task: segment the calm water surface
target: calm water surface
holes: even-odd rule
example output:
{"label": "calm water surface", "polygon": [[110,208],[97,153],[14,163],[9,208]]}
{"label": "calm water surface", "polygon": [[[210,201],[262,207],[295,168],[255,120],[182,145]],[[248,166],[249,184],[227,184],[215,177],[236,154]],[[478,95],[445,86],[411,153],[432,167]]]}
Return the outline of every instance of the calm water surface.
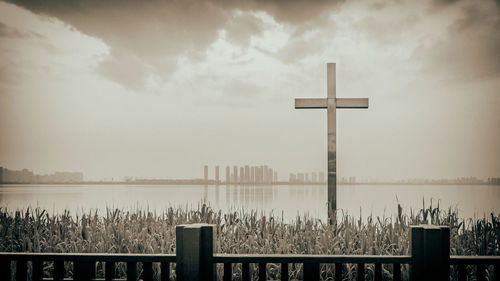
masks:
{"label": "calm water surface", "polygon": [[[326,186],[219,186],[192,185],[188,186],[156,185],[0,185],[0,206],[11,211],[28,207],[40,207],[52,213],[61,213],[65,210],[70,210],[74,214],[96,210],[104,214],[107,208],[118,208],[127,210],[144,209],[160,212],[170,206],[197,209],[200,202],[205,201],[213,208],[224,211],[245,209],[274,214],[279,216],[283,215],[286,221],[293,220],[297,214],[302,215],[307,214],[312,217],[326,220],[326,200],[327,190]],[[500,186],[471,185],[338,185],[338,207],[343,211],[353,215],[365,217],[371,214],[378,216],[391,216],[397,212],[397,201],[401,204],[406,212],[423,207],[423,200],[428,208],[432,198],[433,206],[439,202],[441,208],[457,208],[461,217],[482,217],[492,212],[500,214]]]}

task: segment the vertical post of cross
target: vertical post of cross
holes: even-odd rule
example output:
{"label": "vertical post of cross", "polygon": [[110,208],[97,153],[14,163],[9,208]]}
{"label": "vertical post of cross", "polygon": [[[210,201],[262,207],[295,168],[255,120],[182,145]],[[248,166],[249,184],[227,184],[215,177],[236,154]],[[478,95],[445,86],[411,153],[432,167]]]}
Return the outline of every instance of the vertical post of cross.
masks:
{"label": "vertical post of cross", "polygon": [[327,132],[328,136],[327,136],[328,174],[328,208],[330,223],[332,223],[335,218],[335,212],[337,208],[337,190],[336,179],[337,181],[336,172],[336,63],[328,63],[327,66]]}
{"label": "vertical post of cross", "polygon": [[176,227],[176,266],[177,280],[184,281],[206,280],[210,281],[215,280],[215,264],[213,263],[214,243],[214,229],[213,225],[203,224],[194,224],[192,225],[180,225]]}

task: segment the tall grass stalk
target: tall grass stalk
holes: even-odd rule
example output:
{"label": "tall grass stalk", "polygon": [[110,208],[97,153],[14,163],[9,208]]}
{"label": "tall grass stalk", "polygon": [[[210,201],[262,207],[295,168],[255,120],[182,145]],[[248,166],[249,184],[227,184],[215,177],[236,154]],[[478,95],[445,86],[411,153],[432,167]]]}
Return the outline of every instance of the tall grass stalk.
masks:
{"label": "tall grass stalk", "polygon": [[[280,217],[262,215],[256,211],[237,211],[225,213],[214,210],[202,203],[196,210],[180,208],[168,208],[162,213],[137,210],[132,212],[115,209],[107,209],[105,214],[101,215],[96,212],[85,213],[79,216],[73,216],[69,211],[56,215],[51,215],[46,211],[38,208],[12,212],[0,207],[0,252],[52,252],[63,253],[67,252],[90,253],[175,253],[175,226],[180,224],[199,223],[214,224],[216,229],[216,253],[265,254],[358,254],[381,255],[405,255],[409,253],[409,226],[427,223],[450,226],[451,236],[451,255],[500,255],[500,216],[492,214],[481,219],[460,219],[457,210],[450,209],[444,210],[430,204],[418,210],[405,214],[399,203],[396,215],[389,217],[369,216],[365,219],[339,214],[336,225],[332,226],[307,216],[297,216],[293,223],[285,223]],[[279,267],[275,265],[268,265],[268,278],[279,279]],[[290,278],[301,278],[301,265],[291,265]],[[333,275],[331,267],[322,266],[322,278],[326,280]],[[352,275],[355,266],[346,266],[346,278]],[[240,277],[241,271],[239,266],[235,266],[235,278]],[[119,265],[118,270],[123,277],[125,269],[124,265]],[[370,266],[367,270],[367,278],[373,273]],[[102,274],[102,264],[98,268],[98,274]],[[384,270],[385,277],[390,275],[389,270]],[[407,276],[407,270],[403,267],[404,275]],[[50,270],[50,263],[45,270]]]}

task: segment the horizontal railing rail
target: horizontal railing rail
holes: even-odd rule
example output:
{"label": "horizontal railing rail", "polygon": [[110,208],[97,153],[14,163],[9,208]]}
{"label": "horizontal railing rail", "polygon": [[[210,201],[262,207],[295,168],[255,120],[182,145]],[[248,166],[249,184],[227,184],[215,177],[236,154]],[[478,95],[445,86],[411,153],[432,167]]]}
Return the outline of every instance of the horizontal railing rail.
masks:
{"label": "horizontal railing rail", "polygon": [[235,263],[262,263],[260,262],[269,263],[279,263],[283,262],[290,263],[380,263],[389,264],[394,263],[407,264],[411,263],[411,256],[369,255],[319,255],[299,254],[295,255],[275,254],[215,254],[213,258],[213,262],[218,263],[232,262]]}
{"label": "horizontal railing rail", "polygon": [[480,264],[487,265],[500,265],[500,256],[459,256],[454,255],[450,256],[450,264],[453,265],[461,265],[459,264],[474,265]]}
{"label": "horizontal railing rail", "polygon": [[[462,281],[471,277],[476,280],[500,280],[500,256],[450,256],[449,227],[417,226],[411,228],[410,237],[410,255],[393,256],[389,255],[323,255],[301,254],[224,254],[214,253],[214,227],[206,224],[176,226],[176,254],[93,253],[46,253],[8,252],[0,253],[0,280],[9,280],[13,273],[16,281],[27,281],[30,275],[32,281],[49,280],[73,280],[77,281],[98,280],[115,280],[123,275],[115,276],[117,263],[125,263],[127,268],[121,267],[122,271],[126,269],[124,274],[129,281],[136,281],[140,278],[145,281],[153,281],[154,270],[160,281],[170,280],[174,271],[178,281],[204,280],[231,280],[235,277],[244,281],[250,281],[257,274],[259,280],[266,280],[270,277],[288,281],[290,276],[289,265],[295,266],[294,277],[298,274],[297,270],[301,270],[303,280],[320,280],[320,276],[335,280],[342,280],[347,277],[361,281],[369,275],[371,280],[402,280],[401,271],[404,264],[410,280],[448,280],[452,277]],[[100,262],[100,272],[104,278],[96,278],[96,266]],[[274,264],[273,276],[267,276],[269,264]],[[217,276],[217,264],[223,264],[222,275]],[[241,276],[233,275],[233,269],[239,268],[241,263]],[[138,264],[142,264],[142,271],[138,273]],[[450,268],[457,268],[451,275]],[[49,271],[52,277],[46,278]],[[325,276],[327,267],[329,276]],[[175,262],[175,269],[170,268]],[[66,272],[68,267],[72,274]],[[28,276],[28,268],[32,270]],[[152,269],[155,263],[156,270]],[[302,266],[295,267],[296,263]],[[257,271],[252,273],[252,268]],[[372,272],[367,274],[367,269]],[[475,277],[470,276],[475,272]],[[72,263],[72,267],[66,263]],[[280,272],[275,271],[279,267]],[[347,275],[347,269],[351,272]]]}
{"label": "horizontal railing rail", "polygon": [[33,260],[54,261],[92,261],[115,262],[175,262],[176,258],[176,254],[147,254],[115,253],[43,253],[21,252],[0,252],[0,260],[24,260],[29,261]]}

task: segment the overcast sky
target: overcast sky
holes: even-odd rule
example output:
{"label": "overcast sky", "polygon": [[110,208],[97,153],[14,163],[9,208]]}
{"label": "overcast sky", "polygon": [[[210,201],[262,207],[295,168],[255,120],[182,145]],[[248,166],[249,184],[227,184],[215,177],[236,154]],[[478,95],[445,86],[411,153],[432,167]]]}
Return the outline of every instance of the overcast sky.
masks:
{"label": "overcast sky", "polygon": [[326,97],[326,62],[337,62],[337,97],[369,97],[370,109],[337,110],[338,172],[340,177],[356,176],[360,179],[449,178],[461,176],[500,177],[500,1],[337,1],[217,1],[52,0],[0,2],[0,165],[13,169],[29,168],[40,174],[63,170],[84,172],[87,180],[132,177],[171,178],[202,177],[204,164],[213,165],[269,165],[278,170],[280,179],[287,179],[290,172],[326,171],[326,110],[294,110],[294,97]]}

